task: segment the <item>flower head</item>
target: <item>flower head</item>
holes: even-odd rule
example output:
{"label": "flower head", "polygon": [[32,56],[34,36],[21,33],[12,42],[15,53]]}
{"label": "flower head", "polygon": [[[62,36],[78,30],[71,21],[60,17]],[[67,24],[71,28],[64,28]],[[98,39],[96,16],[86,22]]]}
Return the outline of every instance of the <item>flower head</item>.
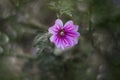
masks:
{"label": "flower head", "polygon": [[71,20],[65,23],[65,25],[63,25],[63,22],[59,19],[58,19],[56,20],[54,25],[48,29],[49,33],[53,34],[52,35],[50,38],[50,41],[54,43],[55,44],[57,48],[59,48],[63,50],[66,48],[71,47],[77,44],[78,42],[78,38],[80,35],[80,33],[76,31],[78,31],[78,25],[74,25],[73,21]]}

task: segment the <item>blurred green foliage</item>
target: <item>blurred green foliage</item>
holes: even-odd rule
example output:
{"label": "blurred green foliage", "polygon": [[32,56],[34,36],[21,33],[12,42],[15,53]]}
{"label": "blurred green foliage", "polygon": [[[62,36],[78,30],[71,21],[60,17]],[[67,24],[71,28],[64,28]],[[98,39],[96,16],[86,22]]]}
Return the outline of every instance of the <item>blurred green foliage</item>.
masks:
{"label": "blurred green foliage", "polygon": [[[120,7],[119,0],[0,0],[0,80],[120,80],[120,48],[119,50],[120,44]],[[48,28],[53,25],[56,18],[62,18],[63,22],[67,21],[71,19],[75,22],[75,24],[79,25],[79,31],[81,35],[79,39],[79,43],[72,48],[64,51],[58,49],[49,41],[49,37],[51,36],[48,32]]]}

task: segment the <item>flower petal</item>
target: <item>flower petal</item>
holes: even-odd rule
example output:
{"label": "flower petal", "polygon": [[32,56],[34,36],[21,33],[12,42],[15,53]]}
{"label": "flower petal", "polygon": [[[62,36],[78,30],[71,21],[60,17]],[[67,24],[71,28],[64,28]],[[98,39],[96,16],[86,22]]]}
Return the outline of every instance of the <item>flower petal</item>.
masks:
{"label": "flower petal", "polygon": [[63,27],[63,23],[61,19],[57,19],[55,22],[56,25],[58,25],[58,27]]}
{"label": "flower petal", "polygon": [[53,34],[50,38],[51,43],[52,42],[55,42],[56,36],[54,35]]}
{"label": "flower petal", "polygon": [[57,34],[59,30],[63,27],[63,22],[59,19],[56,20],[54,25],[48,29],[49,33],[53,34]]}
{"label": "flower petal", "polygon": [[66,32],[66,35],[74,38],[77,37],[81,36],[80,35],[80,33],[78,32],[72,32],[68,31],[70,32]]}
{"label": "flower petal", "polygon": [[74,42],[73,44],[72,37],[66,36],[66,38],[65,38],[67,42],[67,46],[69,47],[73,46]]}
{"label": "flower petal", "polygon": [[70,39],[71,45],[68,46],[71,47],[77,44],[78,44],[78,38],[73,38],[68,36],[69,41]]}
{"label": "flower petal", "polygon": [[59,48],[63,50],[65,49],[65,46],[62,39],[60,38],[56,38],[55,44],[57,48]]}
{"label": "flower petal", "polygon": [[55,29],[52,27],[51,27],[48,29],[49,33],[54,34],[56,33]]}
{"label": "flower petal", "polygon": [[61,48],[63,51],[64,47],[63,43],[61,39],[62,38],[60,38],[55,35],[53,35],[50,39],[51,42],[54,42],[57,48]]}
{"label": "flower petal", "polygon": [[78,31],[79,26],[77,25],[74,26],[74,31]]}
{"label": "flower petal", "polygon": [[74,25],[72,20],[69,21],[65,23],[67,24],[64,25],[64,29],[68,31],[78,31],[78,27],[80,27],[78,25]]}
{"label": "flower petal", "polygon": [[78,44],[78,38],[74,38],[72,39],[74,43],[74,45]]}
{"label": "flower petal", "polygon": [[56,47],[62,49],[63,50],[68,47],[71,47],[79,42],[77,40],[79,39],[71,37],[69,37],[71,36],[67,36],[63,38],[56,38],[57,40],[55,42]]}
{"label": "flower petal", "polygon": [[73,25],[73,21],[71,20],[67,22],[66,22],[64,26],[64,28],[67,27],[65,28],[69,28]]}

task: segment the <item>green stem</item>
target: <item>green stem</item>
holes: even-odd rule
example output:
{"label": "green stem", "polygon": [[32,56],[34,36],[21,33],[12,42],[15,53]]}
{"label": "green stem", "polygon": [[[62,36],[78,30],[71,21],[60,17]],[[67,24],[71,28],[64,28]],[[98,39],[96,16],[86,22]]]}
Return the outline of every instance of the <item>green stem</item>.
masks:
{"label": "green stem", "polygon": [[1,56],[3,57],[6,56],[4,57],[9,56],[14,56],[18,58],[24,58],[35,59],[37,57],[35,56],[34,56],[26,54],[21,54],[17,53],[19,54],[12,52],[14,53],[4,53],[0,55]]}
{"label": "green stem", "polygon": [[91,5],[88,11],[88,21],[89,31],[91,34],[92,29],[91,16],[91,11],[92,13]]}
{"label": "green stem", "polygon": [[88,12],[88,22],[89,30],[90,40],[93,47],[96,47],[94,46],[93,33],[93,25],[91,21],[91,18],[92,14],[91,16],[92,12],[92,6],[90,5]]}

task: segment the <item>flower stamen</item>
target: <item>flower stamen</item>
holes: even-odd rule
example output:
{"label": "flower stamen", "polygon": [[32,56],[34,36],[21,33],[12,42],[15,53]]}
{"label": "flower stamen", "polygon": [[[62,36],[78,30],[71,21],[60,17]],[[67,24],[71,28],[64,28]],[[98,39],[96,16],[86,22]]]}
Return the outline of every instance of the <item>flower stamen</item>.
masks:
{"label": "flower stamen", "polygon": [[58,34],[61,36],[64,36],[65,35],[65,31],[64,30],[60,30]]}

